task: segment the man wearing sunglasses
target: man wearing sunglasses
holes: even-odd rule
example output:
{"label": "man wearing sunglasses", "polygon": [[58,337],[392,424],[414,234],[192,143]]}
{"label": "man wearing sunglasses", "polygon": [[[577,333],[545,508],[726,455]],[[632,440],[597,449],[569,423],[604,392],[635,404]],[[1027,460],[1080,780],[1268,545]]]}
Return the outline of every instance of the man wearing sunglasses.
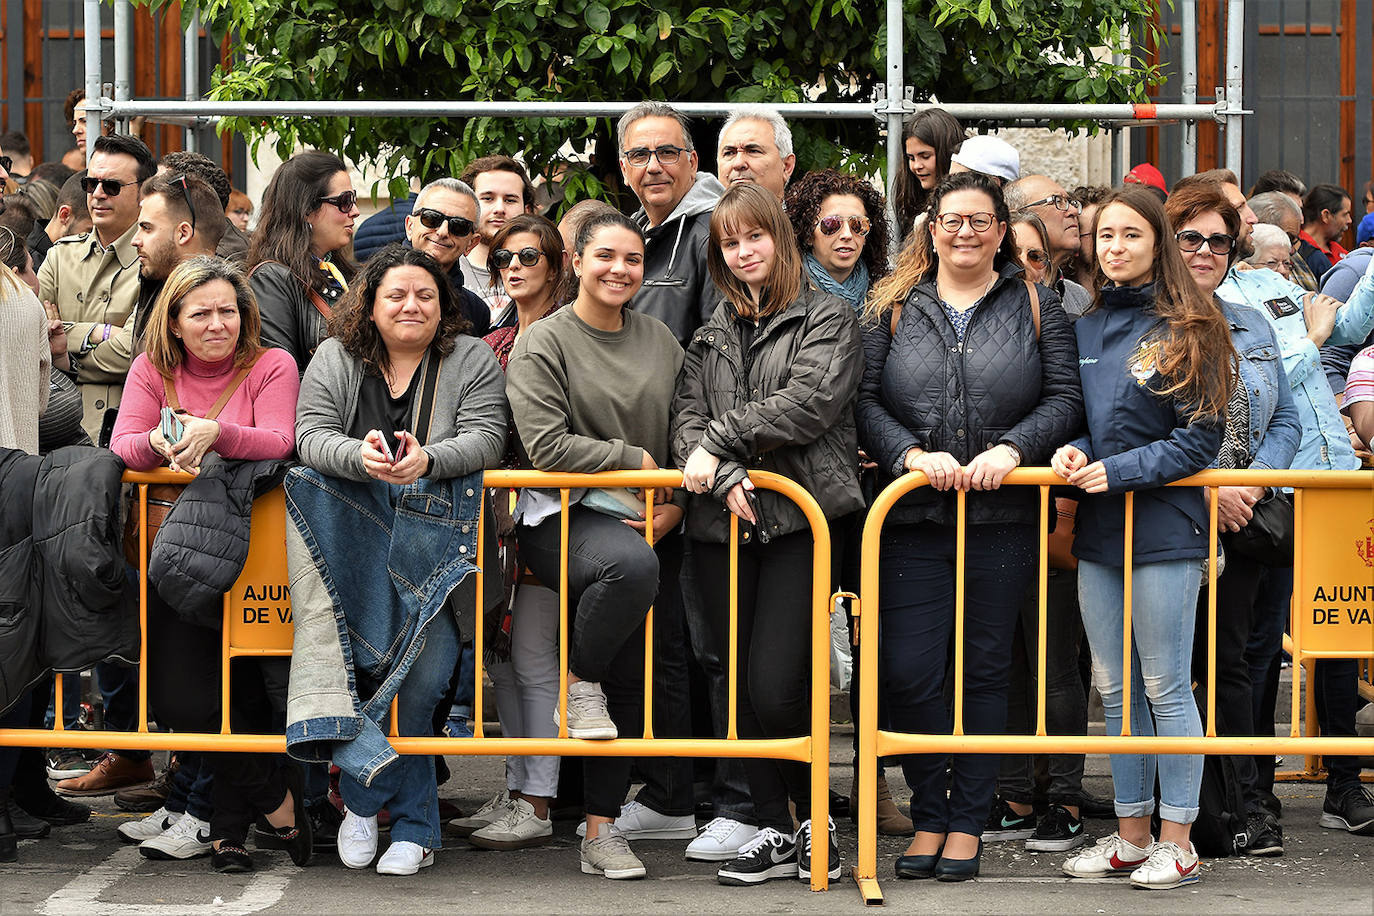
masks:
{"label": "man wearing sunglasses", "polygon": [[463,314],[472,325],[468,333],[481,338],[490,332],[492,314],[483,299],[466,288],[460,261],[478,243],[477,224],[479,205],[474,190],[462,181],[451,178],[440,178],[424,186],[416,198],[410,214],[404,220],[406,238],[411,246],[432,256],[446,272]]}
{"label": "man wearing sunglasses", "polygon": [[[232,189],[232,185],[226,172],[207,156],[189,151],[176,151],[165,154],[158,162],[158,176],[172,176],[185,175],[198,177],[213,191],[220,202],[220,210],[227,210]],[[220,239],[213,254],[241,267],[245,261],[249,245],[249,236],[235,225],[226,214]],[[197,202],[197,214],[206,222],[209,218],[209,211],[201,210]]]}
{"label": "man wearing sunglasses", "polygon": [[646,242],[643,285],[632,307],[665,322],[685,348],[690,342],[693,332],[710,318],[721,299],[707,273],[706,254],[710,215],[725,187],[712,175],[698,172],[698,159],[685,117],[663,102],[643,102],[624,113],[617,126],[622,176],[643,207],[631,217],[645,230]]}
{"label": "man wearing sunglasses", "polygon": [[132,357],[133,327],[131,320],[138,298],[138,253],[132,244],[139,208],[139,186],[155,173],[155,160],[149,148],[136,138],[115,134],[98,138],[84,181],[92,228],[89,233],[59,239],[39,270],[40,298],[54,304],[68,328],[68,337],[84,404],[83,426],[94,442],[106,444],[101,435],[107,419],[112,423]]}
{"label": "man wearing sunglasses", "polygon": [[151,308],[172,270],[185,259],[200,255],[215,256],[226,225],[219,202],[219,196],[209,184],[196,175],[158,175],[143,183],[140,210],[132,243],[138,252],[140,287],[138,303],[134,318],[135,352],[141,352],[143,332],[151,315]]}

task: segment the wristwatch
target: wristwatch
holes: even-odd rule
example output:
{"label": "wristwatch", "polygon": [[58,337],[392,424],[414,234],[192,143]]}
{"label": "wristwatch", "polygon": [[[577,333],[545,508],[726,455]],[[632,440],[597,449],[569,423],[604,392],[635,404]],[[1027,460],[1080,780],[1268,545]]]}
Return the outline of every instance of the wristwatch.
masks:
{"label": "wristwatch", "polygon": [[1003,441],[999,443],[1010,451],[1018,466],[1022,465],[1023,457],[1021,451],[1016,445],[1008,441]]}

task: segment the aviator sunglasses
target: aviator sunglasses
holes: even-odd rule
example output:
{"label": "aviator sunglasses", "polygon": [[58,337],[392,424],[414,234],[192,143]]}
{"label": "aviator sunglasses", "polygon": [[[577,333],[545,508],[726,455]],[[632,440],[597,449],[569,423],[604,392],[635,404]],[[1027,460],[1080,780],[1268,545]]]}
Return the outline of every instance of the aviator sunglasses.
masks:
{"label": "aviator sunglasses", "polygon": [[823,235],[832,236],[839,232],[846,223],[853,234],[864,238],[870,230],[870,222],[867,217],[856,215],[845,216],[831,215],[818,220],[816,226]]}

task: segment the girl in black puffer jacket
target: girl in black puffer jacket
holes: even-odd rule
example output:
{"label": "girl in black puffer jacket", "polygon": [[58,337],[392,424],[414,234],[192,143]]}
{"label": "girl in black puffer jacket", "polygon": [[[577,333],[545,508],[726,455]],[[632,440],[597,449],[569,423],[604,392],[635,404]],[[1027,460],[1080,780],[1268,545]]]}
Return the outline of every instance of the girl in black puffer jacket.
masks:
{"label": "girl in black puffer jacket", "polygon": [[[801,260],[788,219],[773,195],[747,182],[725,192],[712,215],[707,256],[712,279],[725,296],[711,320],[696,332],[688,349],[673,405],[673,451],[693,498],[686,518],[702,603],[721,657],[728,658],[731,512],[739,518],[738,677],[738,736],[769,739],[807,732],[813,543],[806,517],[786,499],[754,488],[747,475],[751,469],[775,471],[796,481],[815,495],[827,517],[833,519],[861,508],[853,404],[862,369],[859,327],[853,308],[835,296],[803,288]],[[721,883],[740,885],[793,876],[810,877],[809,768],[799,762],[750,759],[745,766],[760,832],[717,872]],[[839,878],[839,859],[831,823],[830,878]],[[802,828],[793,836],[787,800],[794,802]]]}
{"label": "girl in black puffer jacket", "polygon": [[[955,490],[976,490],[967,500],[964,624],[964,730],[971,734],[1001,734],[1005,726],[1009,660],[1016,616],[1034,571],[1038,516],[1034,489],[995,492],[1008,472],[1022,463],[1043,464],[1063,437],[1079,430],[1084,416],[1073,333],[1055,293],[1020,279],[1008,230],[1009,214],[998,186],[977,173],[960,173],[943,180],[932,195],[926,223],[868,299],[865,338],[866,366],[857,409],[860,443],[889,480],[911,471],[923,471],[930,484],[898,503],[889,519],[880,554],[882,685],[893,730],[934,735],[951,731],[942,689],[955,624]],[[955,755],[947,798],[945,756],[916,754],[903,759],[917,835],[896,866],[899,877],[959,880],[977,875],[980,838],[993,796],[999,761],[994,755]]]}

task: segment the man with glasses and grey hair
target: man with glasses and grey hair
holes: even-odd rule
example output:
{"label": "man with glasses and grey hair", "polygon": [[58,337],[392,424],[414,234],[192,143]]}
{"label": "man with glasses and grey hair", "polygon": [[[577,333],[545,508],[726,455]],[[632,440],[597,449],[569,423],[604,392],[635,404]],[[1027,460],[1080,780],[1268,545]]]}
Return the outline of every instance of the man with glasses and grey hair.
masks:
{"label": "man with glasses and grey hair", "polygon": [[698,159],[685,117],[666,103],[642,102],[621,116],[617,128],[621,174],[643,207],[632,217],[645,231],[646,245],[643,287],[634,300],[634,309],[662,320],[686,348],[694,331],[708,320],[721,300],[705,267],[710,215],[724,188],[714,176],[698,172]]}
{"label": "man with glasses and grey hair", "polygon": [[492,312],[482,298],[465,287],[461,259],[472,251],[479,241],[477,229],[479,205],[476,193],[469,185],[455,178],[440,178],[425,185],[415,198],[411,211],[404,219],[405,235],[410,246],[431,255],[446,272],[462,312],[472,326],[468,333],[482,338],[492,327]]}
{"label": "man with glasses and grey hair", "polygon": [[763,106],[751,105],[735,109],[721,128],[718,146],[718,171],[722,182],[728,185],[744,181],[756,182],[773,193],[781,203],[796,162],[790,129],[782,117],[773,109]]}
{"label": "man with glasses and grey hair", "polygon": [[1048,231],[1050,252],[1056,268],[1062,268],[1065,263],[1079,252],[1079,217],[1083,205],[1057,182],[1045,175],[1033,174],[1024,176],[1005,187],[1005,201],[1011,211],[1029,211],[1040,218]]}
{"label": "man with glasses and grey hair", "polygon": [[1267,224],[1278,227],[1286,234],[1290,246],[1289,271],[1283,275],[1288,277],[1310,292],[1320,291],[1319,278],[1315,277],[1310,268],[1299,252],[1299,237],[1302,227],[1302,211],[1300,203],[1290,194],[1276,190],[1256,194],[1247,201],[1259,224]]}

